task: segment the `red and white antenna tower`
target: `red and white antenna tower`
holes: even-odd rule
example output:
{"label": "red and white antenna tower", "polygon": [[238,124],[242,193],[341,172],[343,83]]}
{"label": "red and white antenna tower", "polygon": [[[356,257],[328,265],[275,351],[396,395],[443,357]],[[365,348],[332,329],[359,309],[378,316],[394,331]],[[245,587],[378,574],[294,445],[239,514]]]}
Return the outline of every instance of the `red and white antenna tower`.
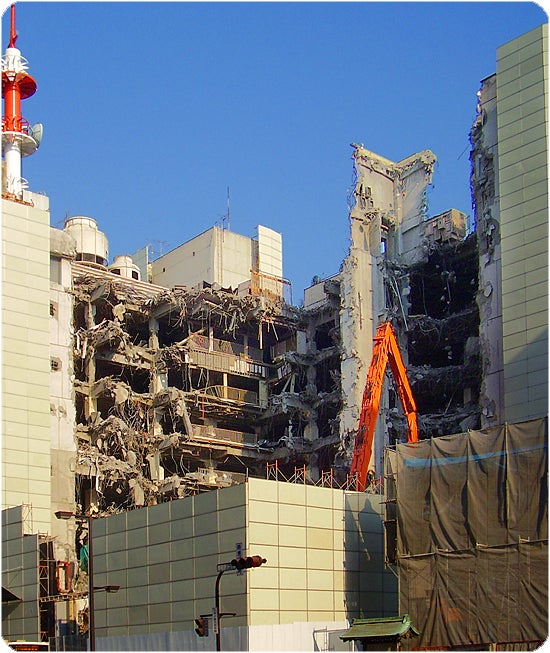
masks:
{"label": "red and white antenna tower", "polygon": [[18,35],[15,26],[15,4],[11,4],[10,40],[2,60],[2,96],[4,100],[4,114],[2,120],[2,152],[5,164],[6,195],[20,199],[23,191],[28,185],[26,180],[21,177],[22,168],[21,163],[22,158],[34,153],[40,144],[42,133],[42,124],[37,124],[31,127],[28,122],[21,114],[21,100],[32,96],[36,90],[36,83],[33,77],[27,73],[28,63],[15,46]]}

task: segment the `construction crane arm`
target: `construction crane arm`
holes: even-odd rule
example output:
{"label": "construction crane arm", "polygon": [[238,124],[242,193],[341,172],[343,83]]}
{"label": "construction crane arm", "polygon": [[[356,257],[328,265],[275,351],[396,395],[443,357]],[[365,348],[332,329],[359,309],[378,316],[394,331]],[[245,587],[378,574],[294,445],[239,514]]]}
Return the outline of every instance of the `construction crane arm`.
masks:
{"label": "construction crane arm", "polygon": [[390,323],[385,323],[389,325],[388,334],[388,343],[389,341],[388,356],[389,362],[396,384],[398,392],[408,424],[408,442],[418,442],[417,414],[417,410],[412,391],[407,375],[406,370],[396,338]]}
{"label": "construction crane arm", "polygon": [[357,475],[358,491],[365,491],[367,483],[367,478],[380,402],[385,372],[388,362],[396,382],[398,392],[408,424],[408,442],[418,442],[418,435],[416,415],[416,407],[398,344],[390,322],[385,322],[378,326],[374,340],[374,347],[363,396],[360,416],[350,472]]}

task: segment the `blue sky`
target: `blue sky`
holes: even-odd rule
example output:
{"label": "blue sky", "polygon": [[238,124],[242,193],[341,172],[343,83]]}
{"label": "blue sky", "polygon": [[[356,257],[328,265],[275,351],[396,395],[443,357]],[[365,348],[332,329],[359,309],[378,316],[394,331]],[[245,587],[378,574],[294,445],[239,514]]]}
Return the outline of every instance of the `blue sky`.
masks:
{"label": "blue sky", "polygon": [[[336,273],[349,247],[347,193],[352,181],[352,141],[395,161],[427,148],[439,157],[429,195],[429,216],[453,207],[471,215],[468,133],[475,117],[476,96],[481,80],[496,71],[496,47],[548,20],[540,5],[524,2],[387,2],[223,3],[157,2],[22,2],[17,5],[18,46],[28,60],[39,91],[21,105],[28,121],[44,123],[44,139],[37,153],[23,161],[23,173],[32,191],[45,192],[50,198],[52,225],[62,227],[65,216],[86,215],[95,218],[109,240],[110,256],[132,252],[149,243],[156,254],[167,251],[221,221],[227,210],[227,188],[231,198],[231,230],[252,237],[257,223],[283,232],[284,275],[292,281],[294,302],[299,303],[314,274],[323,277]],[[2,51],[8,43],[9,9],[2,18]]]}

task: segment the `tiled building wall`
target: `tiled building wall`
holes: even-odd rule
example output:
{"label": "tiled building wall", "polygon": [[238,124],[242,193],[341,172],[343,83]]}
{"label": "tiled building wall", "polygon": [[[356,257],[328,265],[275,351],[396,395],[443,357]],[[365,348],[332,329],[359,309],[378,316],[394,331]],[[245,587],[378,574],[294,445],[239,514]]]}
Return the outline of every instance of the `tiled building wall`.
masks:
{"label": "tiled building wall", "polygon": [[251,553],[259,553],[268,559],[267,566],[251,573],[249,579],[250,625],[301,622],[332,622],[354,617],[386,616],[397,614],[397,585],[394,575],[384,570],[383,533],[381,517],[381,496],[335,490],[313,486],[249,479],[249,499],[248,528]]}
{"label": "tiled building wall", "polygon": [[346,572],[345,577],[346,603],[349,617],[372,618],[376,617],[395,616],[398,612],[398,585],[395,573],[385,567],[384,530],[382,522],[386,496],[382,495],[350,492],[346,494],[346,521],[344,537],[344,550],[346,555],[345,568]]}
{"label": "tiled building wall", "polygon": [[[94,580],[95,585],[118,584],[122,588],[116,593],[96,593],[96,617],[97,637],[190,630],[194,638],[194,617],[210,613],[214,604],[214,589],[217,563],[232,560],[235,554],[235,542],[245,542],[245,485],[238,485],[224,490],[207,492],[196,496],[113,516],[93,522]],[[227,574],[222,581],[223,598],[231,602],[231,611],[246,615],[246,575]],[[231,625],[239,625],[234,618]]]}
{"label": "tiled building wall", "polygon": [[504,361],[505,419],[511,422],[544,416],[548,409],[548,317],[547,312],[548,290],[548,181],[547,158],[547,28],[545,24],[500,47],[497,53],[497,95],[502,267],[503,351]]}
{"label": "tiled building wall", "polygon": [[40,627],[38,593],[38,570],[39,552],[38,535],[24,535],[23,524],[23,506],[18,506],[2,511],[2,586],[22,601],[9,601],[2,604],[2,636],[5,640],[10,641],[21,639],[36,641],[40,641]]}
{"label": "tiled building wall", "polygon": [[268,559],[266,564],[239,575],[233,572],[225,573],[220,582],[221,612],[237,612],[237,617],[227,618],[223,626],[245,637],[247,626],[305,622],[342,623],[353,616],[376,616],[395,615],[397,608],[397,588],[393,574],[384,571],[381,502],[383,497],[259,479],[249,479],[247,483],[98,520],[93,523],[94,585],[118,584],[122,588],[116,593],[97,592],[95,600],[97,638],[130,637],[187,631],[190,650],[200,649],[205,642],[194,635],[194,619],[201,614],[210,614],[213,607],[217,564],[230,561],[235,555],[235,545],[241,542],[246,555],[260,555]]}
{"label": "tiled building wall", "polygon": [[[54,471],[51,480],[51,513],[61,510],[76,514],[75,481],[75,466],[77,445],[75,435],[76,411],[74,397],[73,339],[74,335],[73,324],[74,297],[71,291],[72,285],[70,261],[68,257],[52,256],[50,262],[50,353],[52,362],[50,376],[50,418],[51,440],[51,464]],[[52,519],[50,533],[57,538],[56,551],[60,559],[68,561],[74,559],[74,537],[72,533],[73,525],[68,520]],[[49,234],[60,241],[62,232],[52,228]]]}
{"label": "tiled building wall", "polygon": [[49,213],[46,197],[29,194],[36,206],[6,200],[2,201],[2,384],[2,455],[3,507],[10,507],[23,503],[32,505],[35,531],[48,532],[50,527],[50,386],[49,311],[50,307],[49,268]]}
{"label": "tiled building wall", "polygon": [[283,277],[283,262],[282,235],[276,231],[258,224],[257,231],[258,252],[259,272],[277,277]]}

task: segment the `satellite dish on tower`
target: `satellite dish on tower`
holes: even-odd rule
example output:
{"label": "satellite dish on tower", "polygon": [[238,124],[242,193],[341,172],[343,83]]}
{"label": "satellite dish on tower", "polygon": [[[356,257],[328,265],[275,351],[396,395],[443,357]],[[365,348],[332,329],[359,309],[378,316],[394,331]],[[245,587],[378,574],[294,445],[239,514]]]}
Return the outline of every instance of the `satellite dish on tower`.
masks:
{"label": "satellite dish on tower", "polygon": [[29,135],[36,141],[37,145],[38,146],[39,146],[43,137],[43,124],[41,123],[35,123],[30,129],[30,133]]}

